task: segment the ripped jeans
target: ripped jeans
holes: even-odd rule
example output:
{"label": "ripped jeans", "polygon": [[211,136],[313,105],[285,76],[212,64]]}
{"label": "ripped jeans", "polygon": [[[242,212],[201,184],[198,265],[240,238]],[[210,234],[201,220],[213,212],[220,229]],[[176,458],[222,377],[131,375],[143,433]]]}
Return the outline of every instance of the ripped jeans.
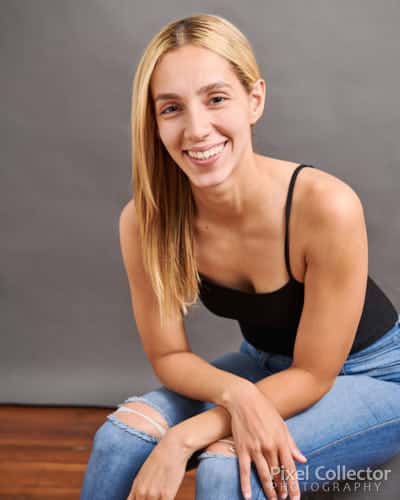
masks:
{"label": "ripped jeans", "polygon": [[[303,464],[295,461],[300,489],[304,493],[339,480],[352,479],[357,471],[367,477],[368,471],[382,464],[400,452],[400,314],[395,325],[371,345],[349,356],[331,389],[317,402],[298,414],[286,419],[287,426],[298,447],[309,460]],[[160,439],[129,426],[110,414],[105,422],[96,432],[81,491],[81,500],[126,500],[135,477],[144,462]],[[187,470],[196,467],[196,500],[242,500],[238,462],[237,456],[198,450],[188,462]],[[255,382],[290,366],[292,357],[260,351],[243,339],[239,352],[227,352],[210,363],[215,366]],[[182,421],[214,407],[213,403],[190,399],[162,386],[141,396],[130,397],[125,402],[141,401],[156,409],[172,427]],[[267,500],[254,463],[251,463],[251,480],[252,500]],[[377,471],[386,475],[380,481],[387,479],[388,471]]]}

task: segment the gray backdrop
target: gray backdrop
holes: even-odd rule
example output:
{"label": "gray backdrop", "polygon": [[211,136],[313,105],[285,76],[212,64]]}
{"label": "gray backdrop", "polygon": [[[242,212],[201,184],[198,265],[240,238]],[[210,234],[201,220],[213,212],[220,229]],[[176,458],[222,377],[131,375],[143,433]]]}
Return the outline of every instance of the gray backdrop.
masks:
{"label": "gray backdrop", "polygon": [[[341,178],[356,190],[364,204],[369,236],[370,275],[380,284],[396,307],[400,307],[399,254],[399,196],[400,122],[399,103],[400,3],[395,1],[265,1],[240,2],[224,1],[106,1],[2,0],[0,5],[1,107],[0,121],[1,183],[0,303],[1,311],[0,364],[0,403],[67,404],[113,406],[129,396],[150,390],[160,385],[146,358],[137,334],[119,248],[118,221],[120,210],[130,197],[130,104],[132,79],[140,55],[154,33],[171,20],[198,12],[218,13],[235,23],[250,39],[269,88],[265,112],[255,131],[255,151],[265,155],[301,163],[310,163]],[[238,350],[241,337],[236,322],[214,316],[198,303],[185,322],[193,351],[210,360],[229,350]]]}

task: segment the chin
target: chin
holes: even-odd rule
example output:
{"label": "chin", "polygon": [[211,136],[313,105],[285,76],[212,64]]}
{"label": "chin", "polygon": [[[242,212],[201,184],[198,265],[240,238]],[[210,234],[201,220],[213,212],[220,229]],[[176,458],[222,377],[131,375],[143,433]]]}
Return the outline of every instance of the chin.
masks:
{"label": "chin", "polygon": [[210,188],[221,184],[226,181],[229,177],[232,171],[230,167],[229,169],[225,168],[225,169],[221,168],[209,173],[204,173],[201,175],[189,177],[191,183],[198,188]]}

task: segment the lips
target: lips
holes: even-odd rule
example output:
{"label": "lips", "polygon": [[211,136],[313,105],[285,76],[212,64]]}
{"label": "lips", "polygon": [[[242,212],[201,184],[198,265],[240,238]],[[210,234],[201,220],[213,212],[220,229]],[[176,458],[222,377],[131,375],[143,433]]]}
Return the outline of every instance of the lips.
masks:
{"label": "lips", "polygon": [[221,142],[211,146],[204,149],[202,147],[201,149],[191,148],[183,150],[185,152],[183,153],[188,153],[189,150],[196,152],[202,152],[207,151],[215,147],[219,146],[223,144],[226,145],[226,143],[229,141],[227,140],[222,142]]}
{"label": "lips", "polygon": [[226,147],[229,142],[229,140],[228,140],[221,144],[223,144],[222,150],[218,153],[214,155],[207,157],[209,158],[200,159],[192,157],[186,152],[184,153],[191,163],[198,166],[202,168],[210,167],[219,161],[219,160],[223,155],[226,149]]}

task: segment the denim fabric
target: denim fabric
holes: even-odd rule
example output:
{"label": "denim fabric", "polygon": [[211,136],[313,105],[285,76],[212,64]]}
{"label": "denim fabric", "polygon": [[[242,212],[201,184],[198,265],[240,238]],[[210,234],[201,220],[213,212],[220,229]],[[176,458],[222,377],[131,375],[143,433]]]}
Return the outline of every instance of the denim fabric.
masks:
{"label": "denim fabric", "polygon": [[[400,452],[400,314],[395,325],[370,346],[349,356],[343,366],[332,388],[317,402],[305,410],[285,420],[290,432],[299,448],[309,460],[304,464],[295,462],[301,491],[306,493],[316,486],[324,485],[335,480],[342,480],[347,471],[365,471],[376,468]],[[111,413],[104,424],[97,430],[81,493],[81,500],[126,500],[135,476],[148,455],[160,439],[128,426]],[[199,450],[195,455],[196,477],[196,500],[216,499],[242,500],[238,462],[237,456]],[[287,356],[260,351],[243,339],[238,352],[228,352],[210,362],[215,366],[255,382],[289,367],[293,359]],[[130,396],[125,402],[142,401],[157,410],[171,426],[214,407],[213,403],[190,399],[162,386],[141,396]],[[251,476],[252,500],[266,500],[254,463],[252,463]],[[335,477],[329,475],[331,470],[336,471]]]}

